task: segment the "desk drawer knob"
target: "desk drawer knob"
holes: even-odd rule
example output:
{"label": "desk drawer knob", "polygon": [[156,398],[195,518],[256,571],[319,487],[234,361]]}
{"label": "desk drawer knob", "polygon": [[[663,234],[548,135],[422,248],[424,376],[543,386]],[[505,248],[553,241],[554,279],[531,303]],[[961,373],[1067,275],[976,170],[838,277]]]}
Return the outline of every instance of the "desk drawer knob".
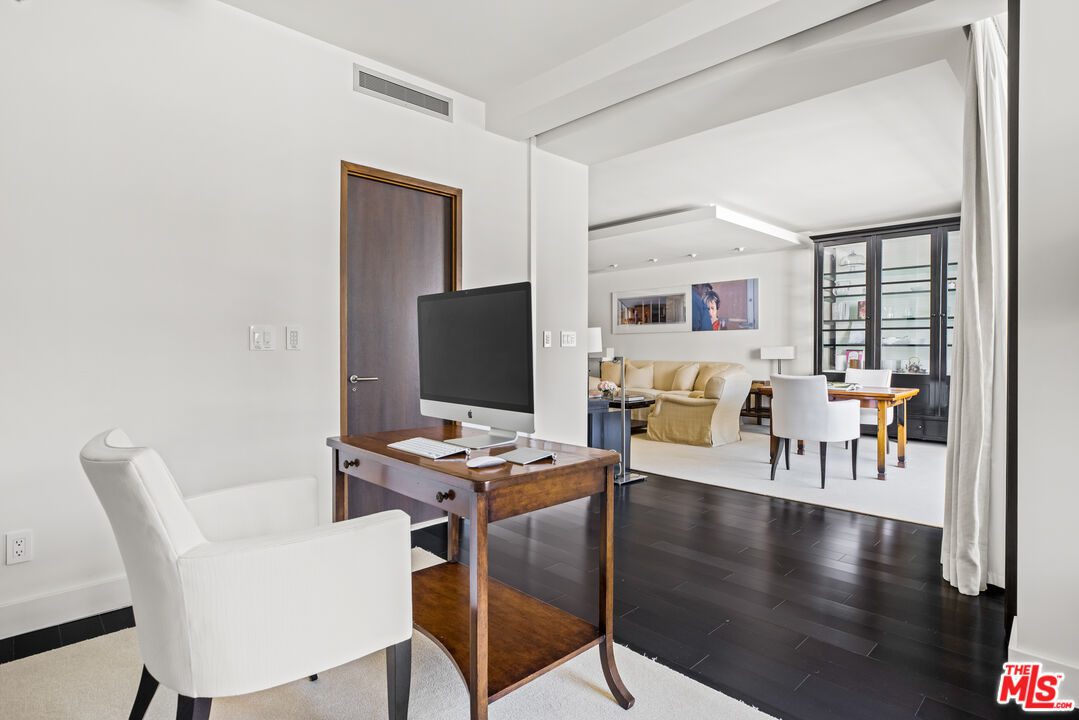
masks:
{"label": "desk drawer knob", "polygon": [[343,464],[343,468],[347,469],[351,467],[357,467],[360,463],[359,459],[353,459],[351,460],[346,460]]}
{"label": "desk drawer knob", "polygon": [[446,500],[453,500],[455,497],[455,491],[451,489],[445,493],[441,492],[436,493],[436,500],[439,504]]}

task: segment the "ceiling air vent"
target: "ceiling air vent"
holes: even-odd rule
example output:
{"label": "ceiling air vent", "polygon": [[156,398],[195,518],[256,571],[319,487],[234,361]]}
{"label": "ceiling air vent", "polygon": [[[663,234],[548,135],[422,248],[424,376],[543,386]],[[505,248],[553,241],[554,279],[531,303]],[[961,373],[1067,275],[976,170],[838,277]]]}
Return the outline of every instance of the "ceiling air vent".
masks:
{"label": "ceiling air vent", "polygon": [[446,120],[452,121],[452,99],[417,87],[409,83],[389,77],[358,65],[354,65],[354,90],[381,99]]}

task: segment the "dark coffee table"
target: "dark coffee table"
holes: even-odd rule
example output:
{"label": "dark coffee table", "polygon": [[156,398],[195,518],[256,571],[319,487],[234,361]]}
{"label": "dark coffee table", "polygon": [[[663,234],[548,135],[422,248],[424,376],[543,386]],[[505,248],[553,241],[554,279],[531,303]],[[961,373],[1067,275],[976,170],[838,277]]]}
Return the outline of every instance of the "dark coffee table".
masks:
{"label": "dark coffee table", "polygon": [[[655,400],[646,398],[641,400],[631,401],[626,402],[626,408],[627,412],[632,410],[650,407],[655,405]],[[629,426],[629,430],[631,434],[635,431],[645,430],[647,427],[647,420],[635,420],[628,417]],[[621,401],[617,399],[609,400],[610,410],[621,410]]]}
{"label": "dark coffee table", "polygon": [[[621,453],[624,461],[623,475],[628,481],[631,472],[630,446],[623,448],[623,428],[621,420],[621,400],[599,397],[589,398],[588,405],[589,422],[588,427],[588,446],[596,448],[610,449]],[[634,429],[647,426],[647,421],[633,421],[628,414],[630,410],[650,407],[655,404],[655,399],[645,399],[626,402],[626,421],[628,425],[625,435],[627,439]]]}

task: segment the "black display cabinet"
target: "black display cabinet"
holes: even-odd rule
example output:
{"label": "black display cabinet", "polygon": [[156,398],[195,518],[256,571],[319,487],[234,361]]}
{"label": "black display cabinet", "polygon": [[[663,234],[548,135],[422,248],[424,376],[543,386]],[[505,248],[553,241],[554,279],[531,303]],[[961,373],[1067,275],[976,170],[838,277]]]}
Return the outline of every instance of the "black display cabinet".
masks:
{"label": "black display cabinet", "polygon": [[948,406],[959,251],[959,219],[943,220],[815,236],[815,335],[814,372],[826,374],[830,380],[842,380],[847,367],[885,368],[892,370],[892,386],[919,388],[920,394],[909,403],[908,437],[945,442],[947,435]]}

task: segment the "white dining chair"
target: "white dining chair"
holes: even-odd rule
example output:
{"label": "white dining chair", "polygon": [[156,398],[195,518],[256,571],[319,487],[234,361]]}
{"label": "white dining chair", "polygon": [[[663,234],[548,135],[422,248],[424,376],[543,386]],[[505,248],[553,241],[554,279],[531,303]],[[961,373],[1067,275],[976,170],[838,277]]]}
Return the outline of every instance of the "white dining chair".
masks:
{"label": "white dining chair", "polygon": [[821,488],[825,489],[826,459],[828,442],[850,442],[852,459],[852,475],[857,480],[857,446],[860,433],[859,400],[829,401],[826,376],[794,376],[772,375],[771,382],[773,396],[771,410],[772,433],[780,440],[782,448],[777,448],[772,459],[770,480],[774,481],[781,451],[788,455],[791,438],[820,442]]}
{"label": "white dining chair", "polygon": [[[856,383],[864,387],[882,387],[887,388],[891,386],[892,371],[885,369],[859,369],[846,369],[844,381],[848,383]],[[864,425],[870,425],[877,429],[879,421],[877,408],[860,408],[860,423]],[[889,407],[886,411],[886,425],[890,426],[894,418],[894,408]],[[886,453],[890,452],[890,438],[886,437]]]}
{"label": "white dining chair", "polygon": [[151,448],[135,446],[122,430],[113,430],[94,437],[82,450],[80,460],[111,524],[125,566],[144,668],[130,718],[142,720],[159,683],[178,693],[177,720],[207,720],[213,698],[251,693],[305,678],[386,648],[390,718],[400,720],[407,716],[412,628],[410,525],[407,514],[395,510],[328,525],[317,525],[317,490],[315,478],[299,478],[246,485],[185,499],[161,457]]}

